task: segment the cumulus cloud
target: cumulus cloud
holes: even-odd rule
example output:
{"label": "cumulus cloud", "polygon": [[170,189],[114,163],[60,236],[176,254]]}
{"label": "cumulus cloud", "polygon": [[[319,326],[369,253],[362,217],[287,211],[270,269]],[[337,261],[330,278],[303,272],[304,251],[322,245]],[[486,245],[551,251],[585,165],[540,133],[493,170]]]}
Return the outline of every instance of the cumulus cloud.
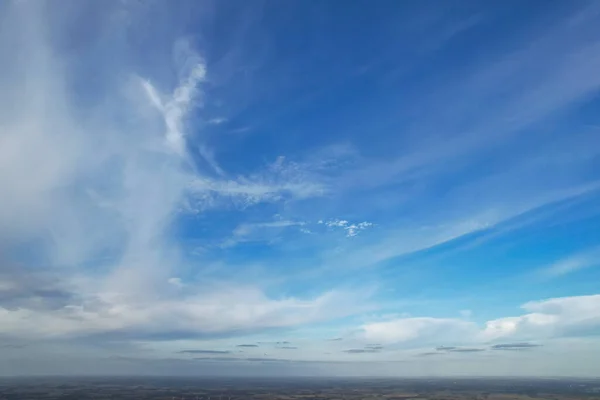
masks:
{"label": "cumulus cloud", "polygon": [[501,318],[487,322],[481,336],[489,340],[510,337],[532,339],[567,336],[582,336],[600,333],[600,295],[590,295],[588,296],[579,296],[556,298],[545,300],[529,302],[521,307],[529,313],[520,316]]}
{"label": "cumulus cloud", "polygon": [[328,221],[320,220],[319,219],[318,224],[323,224],[330,228],[338,228],[342,229],[346,231],[346,237],[352,237],[357,236],[360,232],[374,225],[373,223],[365,221],[357,223],[352,223],[346,220],[338,219],[326,220]]}
{"label": "cumulus cloud", "polygon": [[448,341],[460,341],[467,337],[471,337],[477,328],[474,323],[458,319],[451,319],[424,317],[414,317],[412,318],[400,318],[387,321],[370,323],[362,326],[362,335],[366,340],[387,343],[398,343],[414,341],[434,341],[443,338]]}
{"label": "cumulus cloud", "polygon": [[[365,340],[385,343],[424,344],[442,341],[459,344],[480,344],[476,347],[448,346],[439,346],[435,349],[440,352],[476,352],[483,351],[481,344],[493,342],[506,338],[526,340],[536,340],[548,338],[577,337],[600,334],[600,295],[556,298],[525,303],[522,308],[529,312],[520,316],[501,318],[485,322],[482,326],[470,320],[423,317],[415,317],[399,318],[364,324],[360,329],[360,337]],[[539,346],[529,342],[516,342],[514,343],[497,343],[492,345],[491,350],[514,350],[531,348]]]}

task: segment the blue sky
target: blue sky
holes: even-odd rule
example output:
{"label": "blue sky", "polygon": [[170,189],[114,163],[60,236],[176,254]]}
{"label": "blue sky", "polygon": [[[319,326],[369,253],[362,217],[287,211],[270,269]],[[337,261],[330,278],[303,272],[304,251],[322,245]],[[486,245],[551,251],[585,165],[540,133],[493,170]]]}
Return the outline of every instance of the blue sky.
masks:
{"label": "blue sky", "polygon": [[59,2],[0,1],[0,88],[0,291],[1,374],[166,374],[257,375],[540,375],[599,376],[600,370],[600,173],[600,7],[596,2],[520,1],[487,2],[185,1],[66,1]]}

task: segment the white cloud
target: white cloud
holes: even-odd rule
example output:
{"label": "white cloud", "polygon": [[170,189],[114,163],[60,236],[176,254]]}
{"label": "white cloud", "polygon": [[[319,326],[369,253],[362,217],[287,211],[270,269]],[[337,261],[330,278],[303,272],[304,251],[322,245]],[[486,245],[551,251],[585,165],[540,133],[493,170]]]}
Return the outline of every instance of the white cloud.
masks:
{"label": "white cloud", "polygon": [[[484,229],[488,226],[487,222],[478,222],[479,218],[471,216],[469,220],[437,225],[410,228],[387,229],[370,238],[372,242],[357,248],[349,247],[342,252],[337,251],[326,254],[328,268],[334,268],[342,265],[346,268],[357,268],[374,266],[381,262],[397,257],[419,251],[431,248],[458,238]],[[487,220],[486,216],[480,217]]]}
{"label": "white cloud", "polygon": [[333,220],[325,222],[325,225],[329,227],[346,227],[349,223],[348,221],[344,220],[334,219],[336,220]]}
{"label": "white cloud", "polygon": [[458,319],[433,318],[429,317],[413,317],[411,318],[402,318],[379,322],[375,322],[366,324],[361,327],[362,334],[367,341],[386,343],[401,343],[415,341],[421,343],[448,343],[463,342],[465,338],[472,337],[478,328],[474,323]]}
{"label": "white cloud", "polygon": [[593,248],[565,258],[557,261],[551,265],[541,270],[540,273],[545,276],[552,277],[556,277],[575,272],[581,269],[587,268],[600,265],[600,248]]}
{"label": "white cloud", "polygon": [[178,288],[182,288],[186,285],[182,282],[181,278],[173,277],[168,279],[168,283]]}
{"label": "white cloud", "polygon": [[412,345],[439,344],[455,345],[460,344],[484,344],[496,341],[532,341],[572,337],[600,336],[600,295],[589,295],[557,298],[528,302],[521,307],[529,313],[518,316],[500,318],[488,321],[481,326],[471,319],[446,318],[414,317],[393,318],[386,320],[367,323],[360,327],[361,336],[365,341],[388,343],[403,343]]}
{"label": "white cloud", "polygon": [[[336,268],[342,265],[346,268],[354,268],[374,266],[387,260],[435,247],[472,234],[482,233],[477,237],[465,243],[459,248],[464,249],[478,246],[499,235],[505,235],[510,232],[553,216],[556,211],[552,205],[567,200],[576,200],[598,191],[600,183],[595,183],[580,185],[519,201],[507,201],[505,205],[484,204],[480,206],[472,205],[472,209],[464,209],[465,203],[450,213],[465,217],[454,219],[442,215],[434,214],[439,218],[449,218],[426,223],[430,218],[423,218],[421,224],[379,229],[376,235],[371,235],[372,242],[359,247],[349,247],[341,251],[330,252],[324,255],[328,260],[326,268]],[[461,193],[461,199],[465,196]],[[533,213],[532,217],[527,213]]]}
{"label": "white cloud", "polygon": [[163,116],[166,128],[165,137],[169,147],[178,155],[183,156],[186,151],[186,147],[183,123],[186,115],[197,100],[199,94],[198,85],[206,80],[206,68],[204,60],[198,55],[188,50],[188,63],[192,63],[190,70],[173,92],[172,95],[165,100],[161,101],[160,96],[150,82],[146,80],[141,82],[151,102]]}
{"label": "white cloud", "polygon": [[207,123],[211,125],[218,125],[222,124],[228,120],[225,118],[220,117],[216,117],[208,120]]}
{"label": "white cloud", "polygon": [[[144,336],[236,334],[269,328],[291,328],[361,312],[367,294],[329,291],[306,298],[269,296],[252,285],[241,287],[230,282],[208,289],[205,281],[195,285],[183,279],[183,258],[168,229],[190,194],[195,211],[232,203],[243,208],[263,202],[286,202],[324,196],[339,186],[326,172],[344,153],[294,162],[282,157],[252,173],[231,176],[217,163],[218,154],[204,142],[196,147],[212,169],[205,174],[191,166],[187,113],[204,103],[202,85],[208,78],[204,60],[183,41],[176,45],[179,61],[156,69],[176,70],[173,82],[138,77],[127,61],[126,51],[109,54],[91,38],[81,38],[104,65],[88,66],[80,84],[70,80],[74,71],[64,66],[74,57],[55,45],[54,29],[48,29],[50,18],[36,2],[15,2],[6,6],[0,20],[0,55],[4,63],[0,84],[0,185],[5,193],[0,208],[0,334],[15,337],[73,337],[98,334]],[[492,320],[481,330],[472,322],[452,318],[408,317],[363,325],[363,337],[370,342],[400,343],[531,338],[592,334],[599,327],[598,295],[530,302],[523,307],[528,314]],[[496,197],[497,203],[519,205],[493,214],[474,213],[469,203],[467,212],[443,224],[393,229],[375,240],[378,244],[350,252],[339,260],[346,266],[366,265],[439,244],[479,230],[541,204],[565,198],[561,191],[544,190],[543,194],[527,204]],[[564,85],[552,86],[548,102],[531,102],[532,94],[547,94],[544,82],[559,81],[569,66],[563,61],[560,72],[545,71],[548,79],[532,84],[518,107],[507,107],[497,120],[526,104],[540,104],[524,113],[509,131],[566,106],[597,89],[597,81],[578,77],[595,73],[595,47],[582,47],[574,59],[579,66]],[[445,148],[419,155],[400,159],[381,180],[389,183],[407,171],[406,178],[423,165],[448,165],[449,154],[462,153],[460,136],[447,153]],[[239,225],[233,234],[241,240],[261,230],[274,230],[297,225],[303,231],[310,232],[302,223],[284,219],[271,222]],[[373,225],[366,221],[331,220],[318,222],[352,237]],[[595,260],[588,254],[553,264],[547,273],[561,275],[592,264]],[[5,257],[14,249],[36,249],[27,254],[28,265],[8,269]],[[381,171],[381,164],[368,173],[350,177],[364,190]],[[108,25],[98,33],[98,42],[111,43],[113,31],[134,28]],[[102,87],[107,100],[97,100],[92,93],[73,92],[88,85]],[[475,198],[460,190],[453,199]],[[477,148],[478,142],[466,139],[469,149]],[[210,125],[225,122],[219,118],[207,120]],[[501,182],[511,182],[520,169]],[[568,95],[563,100],[558,89],[566,89]],[[445,209],[456,211],[452,204],[444,202]],[[44,266],[44,274],[35,273],[37,266]],[[487,205],[492,196],[480,201]]]}
{"label": "white cloud", "polygon": [[352,224],[345,227],[347,234],[348,237],[353,237],[358,235],[360,231],[361,231],[373,225],[372,223],[364,221],[357,224]]}
{"label": "white cloud", "polygon": [[286,228],[297,227],[300,232],[306,229],[300,228],[306,224],[300,221],[282,220],[254,223],[246,223],[238,225],[233,231],[231,237],[225,240],[221,247],[230,247],[242,242],[257,241],[267,241],[276,240],[279,236]]}
{"label": "white cloud", "polygon": [[284,158],[280,157],[274,163],[267,165],[265,169],[256,173],[231,179],[226,178],[218,180],[207,177],[198,177],[191,182],[189,189],[201,207],[214,206],[215,202],[229,199],[239,206],[244,207],[263,202],[278,202],[288,200],[298,200],[322,196],[328,192],[327,185],[319,180],[318,176],[311,171],[311,165],[306,165],[286,162]]}
{"label": "white cloud", "polygon": [[340,228],[346,231],[346,237],[352,237],[357,236],[360,232],[374,225],[373,223],[365,221],[358,223],[350,223],[349,221],[341,219],[333,219],[327,221],[319,220],[317,224],[324,224],[330,228]]}
{"label": "white cloud", "polygon": [[[133,337],[145,337],[177,335],[214,335],[245,332],[257,329],[290,327],[342,317],[351,314],[364,307],[365,298],[355,293],[329,292],[315,298],[307,300],[292,298],[271,299],[254,287],[217,286],[211,289],[193,288],[183,298],[162,296],[154,300],[144,300],[121,293],[96,293],[93,297],[89,292],[83,300],[78,295],[68,304],[54,310],[37,310],[29,308],[0,309],[0,334],[23,338],[56,337],[73,337],[104,333],[124,334]],[[167,293],[166,288],[162,288],[162,293]],[[178,283],[171,279],[169,284]]]}
{"label": "white cloud", "polygon": [[305,223],[296,221],[284,220],[277,220],[277,221],[254,223],[242,224],[237,227],[233,232],[234,236],[239,237],[247,236],[257,229],[266,228],[283,228],[293,226],[301,226]]}
{"label": "white cloud", "polygon": [[600,295],[591,295],[556,298],[526,303],[521,308],[530,312],[522,316],[501,318],[487,322],[484,329],[481,333],[481,337],[488,340],[504,338],[517,338],[532,339],[568,336],[576,336],[600,333]]}
{"label": "white cloud", "polygon": [[[169,95],[161,94],[153,82],[139,78],[114,54],[103,54],[106,62],[96,84],[104,86],[110,102],[87,102],[84,110],[71,91],[70,75],[63,68],[64,56],[46,33],[50,17],[38,3],[10,3],[3,11],[0,50],[7,72],[0,80],[0,185],[11,195],[5,198],[0,209],[0,236],[3,246],[36,242],[35,264],[44,265],[48,274],[58,278],[45,288],[29,286],[46,282],[37,278],[28,286],[23,283],[35,265],[27,265],[10,271],[9,281],[3,274],[0,316],[2,334],[55,336],[142,329],[158,332],[165,328],[207,332],[287,326],[345,313],[337,293],[328,293],[311,300],[271,299],[255,289],[226,288],[205,295],[191,294],[177,275],[182,265],[178,247],[167,236],[167,230],[194,180],[205,183],[204,190],[254,201],[290,196],[302,198],[322,193],[323,185],[306,180],[301,169],[280,159],[265,171],[247,178],[219,181],[195,175],[185,163],[187,155],[185,117],[188,111],[202,103],[200,85],[207,78],[203,59],[184,45],[177,54],[184,57],[178,72],[179,79]],[[0,272],[5,273],[7,260],[1,259]],[[13,48],[19,48],[22,56],[13,58]],[[100,40],[115,32],[99,32]],[[88,44],[92,50],[96,44],[93,37]],[[111,30],[129,27],[110,26]]]}
{"label": "white cloud", "polygon": [[[170,90],[158,90],[170,85],[137,77],[123,58],[103,54],[106,64],[95,84],[104,86],[109,102],[87,102],[84,110],[71,91],[70,75],[62,69],[65,59],[45,33],[49,17],[36,2],[23,6],[11,3],[3,13],[0,47],[7,73],[0,78],[0,185],[10,194],[0,206],[0,235],[3,247],[35,240],[39,252],[32,256],[53,278],[50,286],[44,279],[34,278],[29,286],[23,283],[33,265],[11,271],[10,280],[3,275],[0,315],[1,334],[17,336],[57,337],[122,332],[165,334],[172,332],[211,334],[267,328],[286,327],[352,314],[362,306],[351,296],[333,290],[309,299],[271,298],[256,288],[224,283],[216,290],[192,286],[178,277],[184,268],[178,245],[169,236],[169,227],[189,194],[206,209],[228,199],[245,206],[260,202],[299,199],[323,195],[328,187],[317,174],[323,166],[317,162],[295,163],[280,157],[252,175],[215,179],[191,168],[185,119],[191,108],[202,106],[202,84],[208,76],[203,58],[182,41],[176,46],[179,59],[178,80]],[[283,220],[252,227],[240,227],[237,234],[246,235],[249,229],[272,229],[293,224]],[[12,57],[13,48],[19,48],[24,57]],[[99,41],[115,32],[100,32]],[[213,158],[213,169],[225,176]],[[0,272],[6,272],[6,263],[2,260]],[[88,46],[93,50],[96,43],[92,37]],[[45,285],[48,292],[34,286]],[[130,27],[111,26],[110,30]]]}
{"label": "white cloud", "polygon": [[[513,42],[508,51],[489,55],[482,63],[465,63],[466,68],[457,69],[463,76],[415,99],[413,111],[421,117],[422,123],[412,124],[409,129],[417,139],[409,144],[410,151],[402,153],[393,159],[370,163],[362,169],[350,171],[340,182],[345,186],[365,188],[421,180],[445,174],[453,160],[480,152],[504,140],[514,139],[517,134],[527,135],[535,133],[535,128],[529,132],[524,129],[566,111],[578,102],[597,94],[600,89],[600,78],[595,72],[600,66],[600,54],[595,23],[589,18],[572,18],[576,15],[588,12],[596,6],[592,3],[586,3],[541,29],[532,25],[520,40]],[[432,146],[432,141],[443,138],[443,145]],[[582,153],[589,151],[598,154],[596,149],[582,149]],[[532,180],[533,189],[542,183]],[[437,136],[431,132],[444,132],[444,136]],[[547,151],[542,158],[548,160]],[[568,141],[568,145],[574,145],[574,141]],[[431,124],[432,119],[438,123]]]}

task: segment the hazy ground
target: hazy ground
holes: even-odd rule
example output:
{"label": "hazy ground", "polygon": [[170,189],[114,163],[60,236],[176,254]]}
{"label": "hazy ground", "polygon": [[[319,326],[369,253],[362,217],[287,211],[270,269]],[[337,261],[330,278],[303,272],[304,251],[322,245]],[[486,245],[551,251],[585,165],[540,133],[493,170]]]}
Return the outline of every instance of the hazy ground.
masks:
{"label": "hazy ground", "polygon": [[600,399],[600,379],[468,379],[339,379],[333,378],[311,379],[266,379],[150,378],[26,378],[0,379],[0,399],[182,399],[215,400],[262,399],[315,399],[373,400],[394,399],[441,399],[500,400],[517,399],[521,400],[540,399],[565,400],[574,399]]}

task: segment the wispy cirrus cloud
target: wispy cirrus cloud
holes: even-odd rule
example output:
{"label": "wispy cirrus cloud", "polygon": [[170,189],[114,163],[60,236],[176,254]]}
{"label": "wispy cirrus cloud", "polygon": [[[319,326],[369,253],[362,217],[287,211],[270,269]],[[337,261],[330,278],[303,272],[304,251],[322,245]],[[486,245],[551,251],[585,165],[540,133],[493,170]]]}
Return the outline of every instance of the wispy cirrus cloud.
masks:
{"label": "wispy cirrus cloud", "polygon": [[[152,80],[139,78],[127,65],[111,64],[114,73],[105,76],[126,77],[122,82],[126,95],[110,92],[112,103],[95,105],[84,113],[77,109],[68,90],[68,77],[60,65],[62,55],[44,33],[50,23],[39,5],[10,3],[4,16],[5,29],[15,35],[2,34],[2,55],[15,43],[36,62],[26,62],[21,58],[11,58],[8,69],[13,75],[3,81],[2,104],[13,101],[22,108],[17,113],[3,108],[2,145],[3,150],[1,183],[16,196],[2,207],[0,235],[17,241],[41,238],[49,247],[42,248],[38,264],[79,266],[87,263],[99,269],[92,273],[76,267],[66,279],[51,268],[45,277],[35,269],[2,270],[2,334],[44,337],[71,337],[127,331],[135,336],[216,334],[221,332],[291,326],[350,312],[341,293],[330,292],[314,299],[303,300],[290,297],[273,300],[254,287],[228,288],[219,292],[183,284],[177,276],[179,248],[167,236],[168,228],[187,196],[200,200],[203,195],[239,198],[244,204],[278,200],[285,197],[304,198],[323,194],[325,186],[310,179],[313,175],[281,157],[261,172],[230,180],[209,178],[190,167],[191,154],[187,144],[190,139],[186,125],[190,111],[203,106],[203,85],[208,74],[204,59],[185,42],[178,42],[178,79],[171,90],[163,91]],[[37,159],[44,172],[34,180],[28,179],[31,159]],[[44,329],[33,329],[32,318],[43,322]],[[84,119],[83,114],[95,116],[90,120]],[[117,113],[128,118],[112,118]],[[116,87],[111,81],[106,90]],[[245,303],[244,311],[236,307]]]}
{"label": "wispy cirrus cloud", "polygon": [[498,344],[491,346],[492,351],[493,350],[514,350],[518,351],[521,350],[525,350],[539,347],[542,345],[525,342],[520,342],[518,343],[508,343]]}
{"label": "wispy cirrus cloud", "polygon": [[371,353],[375,353],[379,352],[379,350],[373,349],[368,349],[364,348],[366,349],[350,349],[344,350],[345,353],[352,354],[358,354]]}
{"label": "wispy cirrus cloud", "polygon": [[458,353],[476,353],[485,351],[485,349],[479,348],[455,348],[457,349],[449,350],[449,352]]}
{"label": "wispy cirrus cloud", "polygon": [[203,350],[194,349],[190,350],[182,350],[177,353],[184,354],[230,354],[231,352],[232,351],[216,350]]}
{"label": "wispy cirrus cloud", "polygon": [[282,156],[277,161],[267,166],[265,170],[246,176],[242,176],[230,179],[215,180],[209,177],[198,177],[191,182],[189,188],[199,206],[213,205],[220,200],[229,200],[240,207],[244,207],[263,202],[277,202],[295,199],[304,199],[322,196],[327,192],[327,185],[319,180],[308,171],[299,170],[294,164],[288,165]]}
{"label": "wispy cirrus cloud", "polygon": [[552,264],[544,268],[539,271],[541,275],[549,277],[557,277],[576,272],[582,269],[600,265],[600,248],[589,249],[567,257],[559,260]]}
{"label": "wispy cirrus cloud", "polygon": [[[491,36],[485,50],[460,32],[509,25],[484,12],[455,18],[424,8],[421,20],[401,5],[381,15],[362,7],[360,20],[377,21],[360,43],[381,43],[389,51],[360,49],[351,34],[332,36],[328,26],[336,26],[334,4],[315,21],[293,3],[290,24],[313,28],[311,37],[336,37],[335,47],[316,39],[308,52],[288,44],[289,34],[271,23],[271,13],[244,7],[222,15],[232,32],[218,37],[222,4],[183,2],[177,4],[110,2],[98,13],[84,0],[69,10],[33,2],[8,2],[0,18],[0,55],[5,62],[0,82],[0,185],[6,194],[0,207],[0,339],[5,349],[26,360],[21,364],[6,359],[0,371],[10,371],[13,364],[54,367],[59,352],[69,355],[127,352],[118,359],[105,360],[109,367],[125,364],[155,372],[207,362],[211,373],[220,361],[239,373],[238,364],[277,364],[274,373],[298,363],[331,363],[353,359],[363,362],[404,362],[431,367],[431,362],[413,355],[441,355],[435,362],[452,373],[451,359],[473,372],[503,370],[471,361],[482,351],[533,349],[533,341],[544,340],[544,352],[492,352],[501,361],[530,356],[545,366],[556,342],[567,338],[594,350],[582,337],[596,337],[600,331],[597,300],[591,283],[597,256],[592,232],[586,239],[590,249],[548,264],[539,274],[549,277],[591,278],[561,289],[560,298],[554,288],[527,287],[532,299],[551,298],[526,304],[513,316],[504,311],[519,304],[516,287],[497,285],[497,279],[517,273],[513,260],[527,260],[570,235],[567,223],[583,229],[599,211],[591,204],[598,194],[595,97],[600,92],[597,5],[585,3],[520,14],[533,16],[509,35]],[[405,16],[443,28],[442,38],[419,25],[403,39]],[[493,257],[477,254],[491,243]],[[374,320],[364,312],[391,312]],[[352,78],[336,79],[340,72],[350,70]],[[192,253],[187,245],[207,250],[201,255]],[[426,256],[435,253],[440,257],[428,266]],[[441,299],[419,301],[432,292]],[[93,364],[72,359],[70,366]],[[139,357],[151,347],[156,355]],[[154,356],[153,368],[143,364]],[[447,56],[461,53],[460,62]]]}

